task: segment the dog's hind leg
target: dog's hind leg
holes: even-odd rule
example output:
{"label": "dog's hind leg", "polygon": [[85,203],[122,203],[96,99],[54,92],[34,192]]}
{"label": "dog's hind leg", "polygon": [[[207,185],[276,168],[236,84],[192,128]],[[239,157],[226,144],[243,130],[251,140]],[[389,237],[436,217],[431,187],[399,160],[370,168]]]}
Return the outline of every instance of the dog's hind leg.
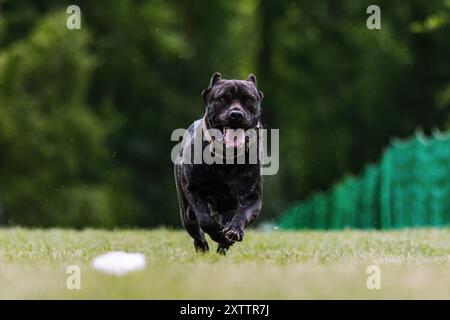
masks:
{"label": "dog's hind leg", "polygon": [[189,234],[194,240],[194,247],[197,252],[205,252],[209,251],[209,247],[207,241],[206,241],[204,232],[201,229],[195,215],[187,205],[186,212],[181,214],[182,216],[182,222],[184,227]]}
{"label": "dog's hind leg", "polygon": [[221,254],[222,255],[226,255],[227,252],[232,244],[219,243],[217,249],[217,253]]}
{"label": "dog's hind leg", "polygon": [[204,232],[201,229],[194,213],[189,206],[184,194],[182,188],[180,184],[181,178],[181,167],[176,165],[175,168],[175,179],[177,192],[179,203],[180,211],[180,215],[182,223],[185,229],[188,233],[194,240],[194,247],[197,252],[205,252],[209,251],[209,247],[207,241],[206,241]]}
{"label": "dog's hind leg", "polygon": [[206,241],[204,232],[201,229],[197,220],[194,213],[193,213],[191,208],[187,205],[185,200],[182,206],[181,204],[182,200],[180,200],[180,210],[182,223],[184,227],[188,233],[194,240],[194,247],[197,252],[205,252],[209,251],[209,247],[207,241]]}

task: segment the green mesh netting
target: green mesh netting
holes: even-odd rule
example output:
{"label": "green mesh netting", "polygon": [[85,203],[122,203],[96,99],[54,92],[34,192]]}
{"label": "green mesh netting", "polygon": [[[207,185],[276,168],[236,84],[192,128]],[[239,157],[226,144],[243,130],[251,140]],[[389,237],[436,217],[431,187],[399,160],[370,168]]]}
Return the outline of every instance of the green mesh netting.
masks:
{"label": "green mesh netting", "polygon": [[406,140],[394,140],[385,152],[379,165],[371,165],[366,168],[360,177],[348,177],[325,193],[318,193],[311,196],[308,200],[298,203],[286,211],[277,222],[282,229],[332,229],[355,228],[367,229],[374,228],[378,229],[426,226],[444,226],[450,224],[450,134],[444,134],[437,131],[429,139],[419,132],[413,138]]}

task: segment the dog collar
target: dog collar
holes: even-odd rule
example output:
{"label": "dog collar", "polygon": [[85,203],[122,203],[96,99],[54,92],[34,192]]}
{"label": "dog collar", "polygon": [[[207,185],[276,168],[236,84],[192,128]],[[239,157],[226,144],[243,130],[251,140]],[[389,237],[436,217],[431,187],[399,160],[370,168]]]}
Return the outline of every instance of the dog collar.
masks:
{"label": "dog collar", "polygon": [[[210,133],[206,121],[206,115],[202,119],[202,130],[205,137],[209,144],[210,152],[216,156],[220,158],[224,158],[223,152],[224,144],[223,142],[217,141],[215,139]],[[259,121],[257,125],[254,129],[256,130],[256,135],[252,135],[248,140],[246,139],[244,147],[238,148],[236,153],[233,152],[233,158],[237,158],[249,150],[250,146],[251,146],[259,141],[259,146],[260,150],[257,151],[259,156],[261,150],[261,143],[262,139],[260,129],[263,127]]]}

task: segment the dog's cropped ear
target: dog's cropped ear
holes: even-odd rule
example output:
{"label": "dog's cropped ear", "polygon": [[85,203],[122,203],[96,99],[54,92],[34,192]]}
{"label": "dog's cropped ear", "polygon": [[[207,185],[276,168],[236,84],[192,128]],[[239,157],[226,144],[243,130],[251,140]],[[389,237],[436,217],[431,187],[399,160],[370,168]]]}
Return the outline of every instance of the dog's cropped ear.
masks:
{"label": "dog's cropped ear", "polygon": [[[256,88],[257,83],[256,76],[254,74],[250,74],[247,78],[246,81],[252,82],[255,86]],[[261,99],[261,101],[264,97],[263,93],[261,92],[263,91],[258,90],[258,93]]]}
{"label": "dog's cropped ear", "polygon": [[210,87],[213,87],[218,81],[222,79],[222,77],[220,73],[216,72],[212,75],[210,82]]}
{"label": "dog's cropped ear", "polygon": [[201,95],[206,105],[207,101],[207,97],[210,92],[212,88],[216,83],[222,79],[222,77],[220,73],[216,72],[212,75],[210,82],[209,87],[202,91]]}
{"label": "dog's cropped ear", "polygon": [[250,74],[247,78],[246,81],[252,82],[256,87],[257,82],[256,77],[254,74]]}

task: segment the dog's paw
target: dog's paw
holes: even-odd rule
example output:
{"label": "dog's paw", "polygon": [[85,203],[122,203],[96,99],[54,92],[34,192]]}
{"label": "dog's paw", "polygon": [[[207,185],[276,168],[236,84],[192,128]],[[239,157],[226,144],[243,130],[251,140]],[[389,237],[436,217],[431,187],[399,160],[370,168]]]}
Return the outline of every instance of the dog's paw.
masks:
{"label": "dog's paw", "polygon": [[196,252],[208,252],[209,250],[209,246],[206,240],[204,239],[202,240],[194,240],[194,245]]}
{"label": "dog's paw", "polygon": [[227,223],[223,229],[222,232],[224,234],[226,238],[232,241],[242,241],[244,236],[244,233],[242,228],[231,221],[232,222]]}
{"label": "dog's paw", "polygon": [[219,244],[217,249],[217,253],[222,255],[226,255],[226,254],[229,249],[229,245]]}

